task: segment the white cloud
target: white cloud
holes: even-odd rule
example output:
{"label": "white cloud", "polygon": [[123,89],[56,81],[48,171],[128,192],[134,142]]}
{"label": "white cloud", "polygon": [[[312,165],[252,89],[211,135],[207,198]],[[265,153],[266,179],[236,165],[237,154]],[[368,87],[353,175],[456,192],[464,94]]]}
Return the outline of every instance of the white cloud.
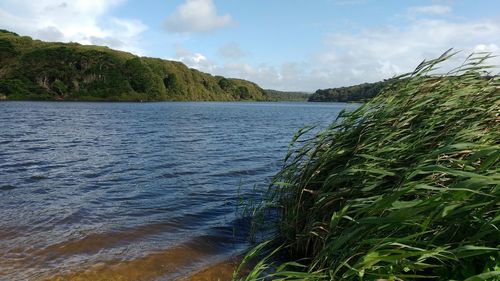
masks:
{"label": "white cloud", "polygon": [[451,11],[451,7],[443,5],[430,5],[428,6],[421,6],[411,7],[407,10],[412,14],[431,14],[438,15],[449,14]]}
{"label": "white cloud", "polygon": [[175,57],[171,59],[180,61],[190,67],[216,75],[246,79],[257,83],[264,88],[293,90],[302,89],[313,89],[323,79],[328,79],[329,77],[322,76],[321,73],[308,73],[309,66],[305,63],[286,63],[278,67],[267,64],[260,64],[256,66],[250,64],[237,61],[232,61],[220,64],[200,53],[190,51],[181,47],[177,46]]}
{"label": "white cloud", "polygon": [[[302,61],[291,61],[280,65],[258,64],[252,64],[236,61],[219,64],[203,55],[203,63],[182,58],[182,61],[191,66],[210,73],[251,80],[266,88],[286,90],[300,90],[313,91],[319,88],[337,87],[378,81],[411,71],[423,60],[435,58],[451,47],[460,52],[454,60],[455,65],[459,63],[468,55],[473,52],[492,52],[499,56],[500,48],[500,20],[488,20],[461,22],[455,22],[447,20],[427,19],[413,20],[402,26],[384,26],[362,30],[357,33],[347,33],[337,32],[326,34],[324,38],[323,49]],[[491,64],[500,65],[500,57],[490,61]]]}
{"label": "white cloud", "polygon": [[245,56],[247,53],[241,49],[240,45],[236,43],[228,43],[219,48],[217,52],[219,56],[220,56],[227,59],[237,59]]}
{"label": "white cloud", "polygon": [[175,56],[173,60],[181,61],[188,66],[203,71],[213,73],[215,68],[216,68],[216,64],[212,61],[208,59],[204,55],[200,53],[192,52],[180,46],[176,46],[176,52]]}
{"label": "white cloud", "polygon": [[43,40],[52,41],[59,41],[64,40],[64,34],[57,28],[53,26],[47,26],[45,27],[40,29],[36,31],[36,33],[35,37],[45,39]]}
{"label": "white cloud", "polygon": [[225,15],[218,15],[216,8],[212,0],[186,0],[186,2],[177,7],[173,14],[168,17],[165,22],[165,29],[170,32],[177,33],[185,33],[208,32],[213,31],[232,24],[233,20],[231,16],[227,14]]}
{"label": "white cloud", "polygon": [[3,0],[0,4],[0,27],[11,30],[23,35],[29,35],[35,38],[48,41],[77,42],[84,44],[102,44],[110,47],[141,54],[143,52],[140,46],[140,34],[148,28],[143,23],[137,20],[118,18],[114,18],[109,15],[111,9],[123,3],[123,0],[74,0],[70,1],[54,0],[38,0],[35,5],[32,0]]}
{"label": "white cloud", "polygon": [[486,52],[494,54],[500,55],[500,47],[496,44],[479,44],[474,47],[474,52]]}
{"label": "white cloud", "polygon": [[[301,65],[299,73],[286,75],[282,75],[282,79],[273,85],[280,89],[296,89],[313,90],[319,88],[344,86],[368,82],[378,81],[411,71],[423,60],[435,58],[451,47],[460,52],[451,63],[458,64],[470,53],[484,51],[499,55],[500,49],[500,20],[485,20],[473,22],[454,22],[443,20],[433,20],[423,19],[414,21],[403,27],[383,27],[366,29],[356,34],[335,32],[326,35],[323,50]],[[500,67],[500,58],[491,59],[489,63]],[[284,65],[280,71],[284,73],[288,67]],[[493,71],[498,73],[498,68]],[[252,79],[251,75],[246,77]]]}
{"label": "white cloud", "polygon": [[[422,60],[436,57],[446,50],[453,47],[457,50],[462,50],[462,55],[457,56],[457,60],[485,45],[484,49],[495,51],[494,47],[500,43],[500,21],[488,21],[457,23],[441,20],[418,20],[403,28],[392,27],[368,29],[358,34],[334,33],[327,36],[325,50],[318,55],[318,62],[327,61],[333,71],[342,76],[342,71],[348,70],[361,73],[360,78],[352,76],[347,82],[356,83],[366,81],[374,81],[412,70]],[[336,57],[330,61],[326,59],[333,56],[332,52]]]}

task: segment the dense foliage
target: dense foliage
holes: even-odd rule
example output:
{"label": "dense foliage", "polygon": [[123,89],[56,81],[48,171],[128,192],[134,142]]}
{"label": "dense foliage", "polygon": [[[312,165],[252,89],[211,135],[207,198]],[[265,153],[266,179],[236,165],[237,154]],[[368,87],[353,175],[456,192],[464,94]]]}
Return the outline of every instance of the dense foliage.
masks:
{"label": "dense foliage", "polygon": [[[446,280],[500,280],[500,121],[500,80],[498,76],[485,79],[484,62],[489,55],[473,56],[455,70],[445,75],[434,75],[432,70],[451,55],[447,53],[440,58],[421,64],[414,73],[402,77],[373,99],[352,112],[345,112],[327,129],[312,139],[301,142],[301,134],[297,134],[298,143],[292,146],[283,169],[278,175],[261,210],[278,209],[280,214],[277,225],[278,233],[274,241],[282,245],[273,253],[280,253],[290,260],[295,261],[274,266],[271,259],[262,259],[247,277],[248,280],[264,279],[299,280],[406,280],[423,279]],[[268,244],[259,248],[268,248]]]}
{"label": "dense foliage", "polygon": [[380,93],[382,89],[390,83],[390,79],[386,81],[379,82],[373,83],[365,83],[357,85],[347,87],[343,87],[326,89],[319,89],[309,97],[308,101],[313,102],[363,102],[368,100],[376,96]]}
{"label": "dense foliage", "polygon": [[118,100],[122,101],[133,100],[155,101],[164,100],[268,100],[265,92],[256,84],[243,80],[214,76],[189,68],[179,62],[137,56],[124,52],[112,50],[106,47],[81,45],[76,43],[51,43],[39,41],[4,30],[0,30],[0,99],[73,100]]}
{"label": "dense foliage", "polygon": [[269,89],[265,89],[265,91],[267,95],[271,101],[307,101],[311,95],[310,93],[304,92],[283,91],[273,90]]}

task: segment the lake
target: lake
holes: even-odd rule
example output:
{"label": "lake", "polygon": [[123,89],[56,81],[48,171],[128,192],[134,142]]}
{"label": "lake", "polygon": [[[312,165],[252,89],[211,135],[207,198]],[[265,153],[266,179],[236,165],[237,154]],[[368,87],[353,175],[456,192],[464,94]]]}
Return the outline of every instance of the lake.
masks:
{"label": "lake", "polygon": [[76,279],[81,280],[125,280],[148,279],[169,280],[185,276],[240,255],[249,247],[247,223],[237,213],[239,199],[266,190],[271,178],[279,169],[291,138],[300,127],[313,124],[326,127],[343,108],[356,108],[353,104],[331,103],[235,103],[215,102],[171,103],[5,102],[0,103],[0,280]]}

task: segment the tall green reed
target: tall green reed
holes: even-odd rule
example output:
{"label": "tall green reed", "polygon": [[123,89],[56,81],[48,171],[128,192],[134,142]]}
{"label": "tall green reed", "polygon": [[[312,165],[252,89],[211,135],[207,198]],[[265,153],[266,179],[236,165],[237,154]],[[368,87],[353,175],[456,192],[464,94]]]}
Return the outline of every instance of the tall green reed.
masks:
{"label": "tall green reed", "polygon": [[[378,279],[399,280],[427,279],[446,280],[500,280],[500,175],[499,171],[500,145],[500,78],[486,72],[493,67],[487,64],[492,55],[486,53],[472,54],[461,65],[442,75],[436,74],[436,69],[456,54],[449,50],[437,59],[423,62],[411,73],[397,77],[380,95],[352,112],[342,112],[332,125],[312,138],[301,143],[302,131],[293,140],[283,168],[276,176],[259,210],[262,214],[271,209],[278,209],[277,232],[273,240],[251,252],[245,261],[267,250],[245,280],[374,280]],[[262,220],[256,224],[264,225],[269,222]],[[281,263],[273,262],[279,255]]]}

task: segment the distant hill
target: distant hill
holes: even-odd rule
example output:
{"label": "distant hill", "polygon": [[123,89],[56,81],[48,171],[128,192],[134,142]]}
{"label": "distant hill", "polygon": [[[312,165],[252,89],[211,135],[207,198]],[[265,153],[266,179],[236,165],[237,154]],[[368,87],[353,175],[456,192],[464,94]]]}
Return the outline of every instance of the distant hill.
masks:
{"label": "distant hill", "polygon": [[264,90],[268,97],[270,101],[307,101],[311,94],[312,93],[302,92],[282,91],[267,89]]}
{"label": "distant hill", "polygon": [[373,83],[365,83],[357,85],[345,87],[334,88],[326,89],[322,89],[318,90],[309,97],[308,101],[313,102],[363,102],[368,100],[378,95],[383,88],[390,83],[390,79],[386,81],[379,82]]}
{"label": "distant hill", "polygon": [[4,30],[0,30],[0,99],[17,100],[73,100],[160,101],[165,100],[188,101],[212,101],[269,100],[265,91],[256,84],[248,81],[214,76],[189,68],[180,62],[138,56],[125,52],[113,50],[106,47],[89,45],[81,45],[77,43],[60,43],[44,42]]}

